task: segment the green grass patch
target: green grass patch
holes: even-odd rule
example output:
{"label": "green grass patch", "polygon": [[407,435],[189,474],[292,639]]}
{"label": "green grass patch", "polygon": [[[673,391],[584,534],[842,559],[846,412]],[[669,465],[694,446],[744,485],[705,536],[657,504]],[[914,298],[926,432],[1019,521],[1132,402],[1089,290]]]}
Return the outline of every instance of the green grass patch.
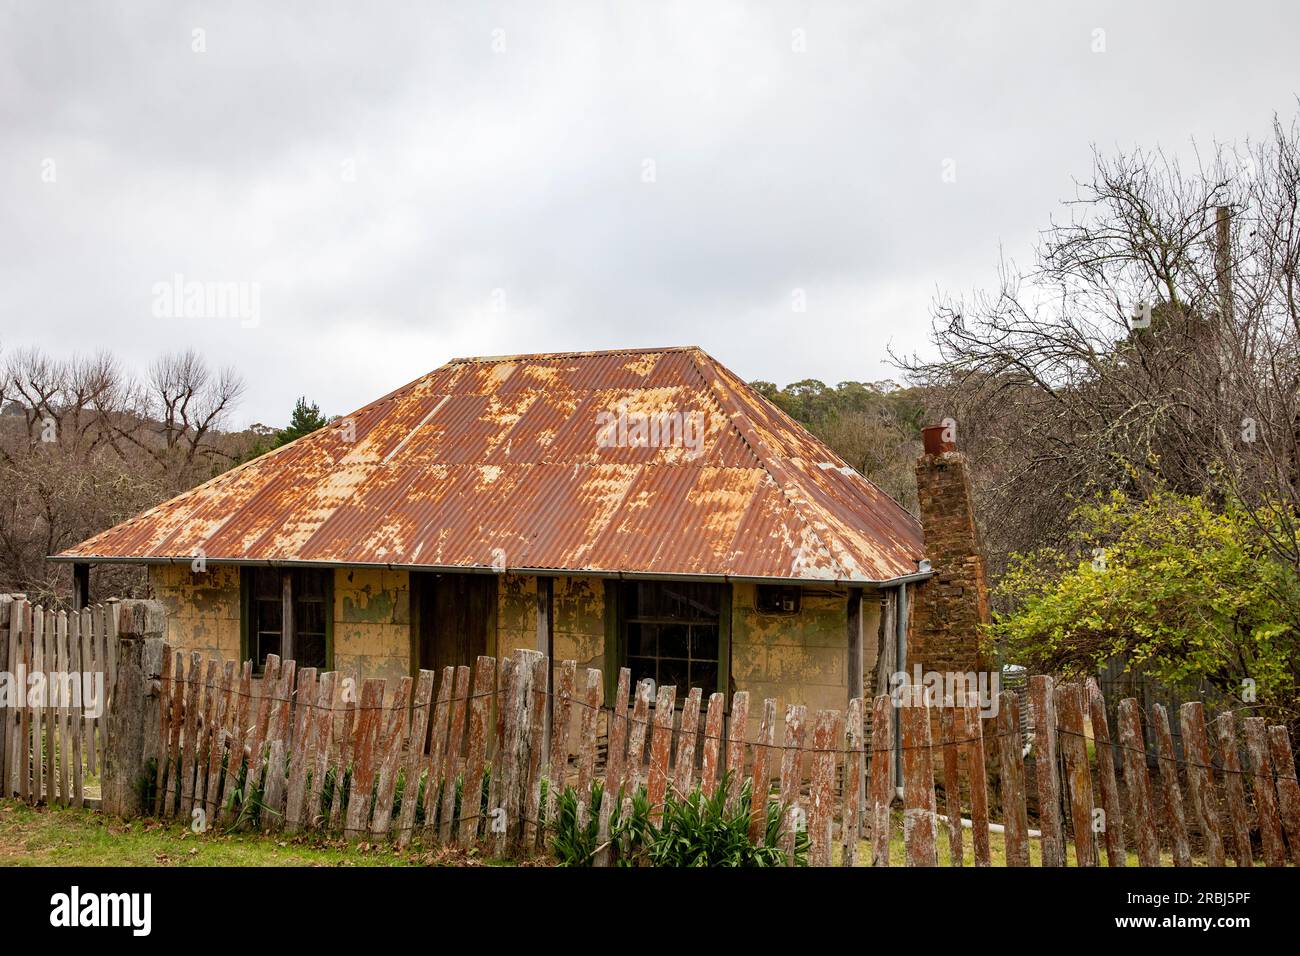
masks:
{"label": "green grass patch", "polygon": [[0,866],[353,866],[478,865],[492,862],[461,850],[449,849],[399,851],[388,843],[354,844],[312,835],[291,836],[250,833],[223,834],[219,830],[199,835],[178,824],[146,819],[126,823],[107,818],[99,812],[85,809],[33,807],[11,800],[0,800]]}

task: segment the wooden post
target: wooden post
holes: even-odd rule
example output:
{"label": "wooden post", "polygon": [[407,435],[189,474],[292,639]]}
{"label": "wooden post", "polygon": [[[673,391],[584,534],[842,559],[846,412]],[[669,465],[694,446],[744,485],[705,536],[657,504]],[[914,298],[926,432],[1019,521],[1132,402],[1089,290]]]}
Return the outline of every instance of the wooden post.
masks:
{"label": "wooden post", "polygon": [[86,607],[90,604],[89,597],[89,571],[90,567],[88,563],[77,562],[72,564],[73,611],[79,611]]}
{"label": "wooden post", "polygon": [[544,715],[541,730],[540,753],[545,754],[549,753],[551,728],[553,717],[554,676],[552,667],[553,657],[554,599],[554,578],[538,576],[536,580],[536,650],[542,654],[547,661],[547,668],[544,688],[536,688],[545,692]]}
{"label": "wooden post", "polygon": [[681,723],[673,786],[679,799],[684,799],[690,792],[693,787],[698,724],[702,694],[701,687],[692,687],[689,692],[682,709]]}
{"label": "wooden post", "polygon": [[848,684],[848,697],[850,701],[862,697],[864,693],[863,682],[864,643],[862,621],[862,590],[853,586],[848,593],[847,608]]}
{"label": "wooden post", "polygon": [[[326,776],[331,766],[331,752],[333,740],[334,706],[337,672],[329,671],[319,677],[315,717],[316,725],[314,747],[314,758],[304,822],[308,828],[316,828],[319,820],[327,818],[329,809],[321,807]],[[409,808],[404,803],[404,815],[409,810],[410,821],[403,831],[407,842],[410,838],[417,805],[420,760],[423,756],[423,735],[411,743],[412,761],[417,768],[412,778],[408,776],[408,788]],[[421,727],[427,727],[429,704],[428,696],[432,688],[432,673],[427,671],[420,671],[421,686],[426,692],[423,701]],[[231,752],[230,766],[236,767],[242,756],[242,746]],[[336,773],[336,786],[342,788],[342,767]],[[246,661],[244,671],[241,675],[241,689],[249,666]]]}
{"label": "wooden post", "polygon": [[964,727],[964,711],[955,705],[953,699],[949,697],[940,708],[940,717],[945,808],[945,812],[948,819],[949,858],[952,867],[962,867],[964,863],[963,831],[961,815],[960,770],[960,754],[957,741],[960,734],[959,727]]}
{"label": "wooden post", "polygon": [[1276,772],[1276,784],[1279,810],[1284,826],[1293,864],[1300,866],[1300,782],[1297,778],[1288,732],[1285,726],[1277,725],[1268,727],[1268,736],[1271,760]]}
{"label": "wooden post", "polygon": [[[627,710],[630,690],[630,670],[625,667],[619,671],[613,709],[608,719],[605,793],[613,800],[617,800],[623,789],[625,777],[625,756],[627,744],[628,728]],[[613,805],[608,800],[603,802],[604,807],[609,808]]]}
{"label": "wooden post", "polygon": [[1218,716],[1213,723],[1219,747],[1228,810],[1229,826],[1232,834],[1235,859],[1238,866],[1247,867],[1253,865],[1249,823],[1247,813],[1234,716],[1232,712],[1228,711]]}
{"label": "wooden post", "polygon": [[934,775],[931,748],[930,708],[922,703],[914,703],[901,707],[904,807],[904,839],[907,866],[937,866],[935,814]]}
{"label": "wooden post", "polygon": [[[15,742],[9,747],[13,757],[12,762],[17,774],[14,790],[22,801],[27,802],[33,799],[31,790],[34,777],[39,788],[39,759],[37,759],[34,775],[32,765],[32,708],[23,706],[18,709],[18,733]],[[11,655],[11,660],[16,660],[15,670],[32,671],[35,660],[36,631],[43,616],[43,610],[24,603],[20,619],[11,621],[19,642],[17,655]]]}
{"label": "wooden post", "polygon": [[1160,780],[1168,819],[1172,854],[1174,865],[1180,867],[1191,867],[1190,847],[1188,839],[1184,806],[1178,779],[1178,771],[1170,724],[1166,709],[1163,705],[1157,703],[1152,705],[1152,715],[1159,757]]}
{"label": "wooden post", "polygon": [[647,786],[647,795],[651,809],[651,818],[657,825],[662,819],[669,778],[669,761],[671,756],[676,687],[672,685],[659,686],[653,720]]}
{"label": "wooden post", "polygon": [[504,828],[498,830],[497,854],[502,855],[523,842],[523,817],[527,808],[526,780],[527,772],[526,764],[530,714],[528,707],[534,671],[532,658],[539,655],[534,651],[517,649],[509,671],[510,678],[508,708],[505,720],[505,748],[501,794]]}
{"label": "wooden post", "polygon": [[1183,704],[1180,709],[1180,720],[1191,803],[1199,821],[1206,853],[1207,866],[1222,867],[1225,860],[1222,832],[1212,786],[1212,774],[1203,703],[1196,701]]}
{"label": "wooden post", "polygon": [[1025,797],[1023,756],[1019,716],[1019,705],[1016,695],[1010,691],[1001,691],[997,721],[1001,762],[1001,799],[1005,829],[1006,866],[1028,866],[1030,862],[1027,811]]}
{"label": "wooden post", "polygon": [[1118,782],[1115,770],[1113,750],[1103,695],[1095,678],[1089,678],[1085,685],[1088,698],[1089,718],[1093,734],[1100,794],[1103,815],[1102,823],[1107,853],[1107,862],[1110,867],[1121,867],[1127,864],[1127,852],[1123,824],[1123,814]]}
{"label": "wooden post", "polygon": [[[1092,867],[1098,865],[1098,853],[1093,826],[1094,800],[1084,732],[1084,705],[1082,688],[1078,683],[1061,684],[1055,689],[1057,718],[1060,722],[1061,748],[1065,769],[1077,866]],[[1062,865],[1065,861],[1065,849],[1062,845]]]}
{"label": "wooden post", "polygon": [[645,743],[648,736],[649,722],[649,708],[654,682],[647,678],[638,682],[634,707],[632,713],[626,762],[627,763],[626,776],[629,797],[634,796],[642,785],[645,759]]}
{"label": "wooden post", "polygon": [[496,659],[489,656],[477,656],[467,718],[467,741],[465,769],[463,774],[459,842],[466,846],[472,845],[477,837],[482,810],[483,782],[492,712],[492,699],[496,683]]}
{"label": "wooden post", "polygon": [[[455,809],[455,792],[461,758],[462,743],[470,690],[471,668],[462,664],[456,668],[451,711],[451,719],[447,745],[444,753],[442,810],[439,822],[439,834],[441,842],[448,843],[454,838],[453,821]],[[462,804],[467,789],[462,778]]]}
{"label": "wooden post", "polygon": [[[413,681],[411,677],[405,676],[399,679],[395,695],[388,707],[389,713],[382,723],[377,751],[377,760],[379,773],[375,803],[371,824],[371,838],[378,839],[387,837],[391,826],[397,779],[403,751],[409,731],[409,704]],[[470,798],[470,788],[466,786],[462,800],[462,816]],[[479,792],[477,788],[472,792],[476,799]],[[473,809],[477,815],[477,798]]]}
{"label": "wooden post", "polygon": [[964,736],[966,740],[966,761],[971,799],[972,845],[974,865],[978,867],[987,867],[991,865],[991,852],[989,824],[986,757],[983,739],[983,722],[979,708],[969,703],[963,709]]}
{"label": "wooden post", "polygon": [[701,791],[707,797],[713,796],[717,784],[718,766],[723,728],[724,714],[724,695],[715,691],[710,698],[707,710],[701,772]]}
{"label": "wooden post", "polygon": [[543,829],[541,818],[541,772],[544,760],[545,727],[550,697],[545,691],[551,678],[550,658],[539,654],[533,661],[533,676],[529,706],[531,723],[527,743],[527,809],[524,820],[524,849],[530,854],[537,848],[540,835]]}
{"label": "wooden post", "polygon": [[1273,778],[1274,771],[1270,757],[1265,720],[1259,717],[1250,717],[1242,721],[1253,780],[1254,801],[1258,815],[1264,858],[1268,866],[1276,867],[1285,866],[1286,856],[1282,826]]}
{"label": "wooden post", "polygon": [[[423,839],[431,844],[438,837],[437,819],[442,796],[443,765],[442,760],[447,741],[452,693],[456,670],[455,666],[445,666],[438,687],[429,736],[429,746],[428,775],[425,787],[425,819]],[[507,660],[502,662],[503,683],[508,682],[511,662]],[[504,751],[504,747],[498,747],[498,758]],[[498,793],[504,798],[504,790],[498,789]],[[504,721],[505,712],[503,708],[500,716]],[[504,706],[498,701],[498,707]]]}
{"label": "wooden post", "polygon": [[889,866],[890,811],[893,797],[892,783],[893,756],[895,736],[893,726],[894,710],[892,698],[888,695],[878,695],[873,701],[869,796],[868,809],[871,825],[872,866]]}
{"label": "wooden post", "polygon": [[814,726],[812,765],[812,779],[808,820],[810,842],[809,865],[816,867],[829,867],[832,860],[832,834],[834,809],[833,788],[839,739],[842,735],[841,713],[831,710],[818,710]]}
{"label": "wooden post", "polygon": [[1041,834],[1041,865],[1045,867],[1065,866],[1066,858],[1060,809],[1061,798],[1057,743],[1057,720],[1055,694],[1052,677],[1044,675],[1034,675],[1029,678],[1031,708],[1033,715],[1035,766]]}
{"label": "wooden post", "polygon": [[[546,839],[545,829],[551,826],[557,815],[559,801],[567,785],[569,751],[568,740],[572,716],[572,710],[576,681],[576,660],[567,660],[560,663],[558,682],[555,677],[553,666],[548,671],[555,692],[547,708],[551,716],[550,735],[547,748],[547,798],[542,825],[543,829],[542,840]],[[670,701],[668,723],[671,734],[672,706]],[[589,799],[589,795],[578,793],[577,800]]]}
{"label": "wooden post", "polygon": [[738,801],[745,771],[746,742],[745,738],[748,722],[749,692],[739,691],[732,696],[732,708],[728,728],[728,738],[726,746],[726,771],[728,775],[728,789],[726,803],[728,808],[734,807]]}
{"label": "wooden post", "polygon": [[103,812],[124,818],[134,818],[145,811],[143,799],[146,789],[146,746],[157,742],[159,731],[158,719],[159,683],[166,615],[163,605],[157,601],[130,600],[122,602],[115,653],[117,668],[113,680],[114,692],[109,702],[107,744],[102,790]]}
{"label": "wooden post", "polygon": [[803,705],[789,705],[785,717],[784,743],[780,775],[780,798],[785,815],[782,825],[782,848],[786,855],[788,865],[794,865],[794,857],[797,835],[796,830],[801,814],[798,806],[802,750],[807,708]]}
{"label": "wooden post", "polygon": [[353,730],[351,787],[345,812],[344,835],[349,840],[359,840],[367,833],[374,786],[375,760],[375,744],[379,729],[386,691],[385,680],[371,678],[364,681]]}
{"label": "wooden post", "polygon": [[[15,604],[11,594],[0,594],[0,673],[9,672],[9,655],[10,623]],[[0,707],[0,798],[9,796],[7,783],[8,779],[8,769],[6,761],[7,744],[12,714],[8,707]]]}
{"label": "wooden post", "polygon": [[1141,724],[1139,702],[1133,698],[1127,698],[1119,702],[1118,716],[1120,739],[1123,754],[1124,776],[1132,810],[1140,865],[1144,867],[1159,867],[1160,859],[1158,838],[1155,823],[1154,799],[1147,767],[1147,758]]}
{"label": "wooden post", "polygon": [[[862,835],[862,821],[865,792],[866,766],[864,700],[860,697],[850,701],[847,717],[846,736],[847,753],[844,771],[842,825],[843,865],[856,867]],[[770,701],[773,721],[775,716],[775,701]],[[769,744],[773,741],[769,732],[766,739]],[[764,719],[768,720],[766,709]]]}
{"label": "wooden post", "polygon": [[[765,831],[771,782],[770,760],[775,738],[776,711],[777,703],[775,699],[768,698],[763,701],[763,709],[758,740],[754,748],[751,795],[750,832],[751,841],[760,842]],[[859,727],[857,739],[860,747],[861,733],[861,702],[857,701],[857,718]],[[850,771],[846,769],[846,790],[848,780]],[[853,702],[850,706],[850,719],[853,714]],[[848,821],[846,817],[845,825],[847,833]]]}

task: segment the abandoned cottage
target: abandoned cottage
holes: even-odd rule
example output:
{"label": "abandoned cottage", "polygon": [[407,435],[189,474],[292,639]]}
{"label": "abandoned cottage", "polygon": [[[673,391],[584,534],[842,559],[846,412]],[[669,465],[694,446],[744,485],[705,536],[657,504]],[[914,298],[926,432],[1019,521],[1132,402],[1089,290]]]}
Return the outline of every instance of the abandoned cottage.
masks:
{"label": "abandoned cottage", "polygon": [[153,596],[168,606],[168,639],[179,648],[261,664],[268,653],[362,677],[396,677],[528,648],[604,670],[609,697],[619,668],[668,684],[841,709],[851,697],[879,692],[899,665],[965,670],[976,668],[976,627],[988,610],[965,459],[931,433],[917,467],[921,520],[914,517],[793,420],[701,349],[685,348],[457,359],[318,431],[231,470],[55,557],[74,564],[80,602],[87,600],[88,565],[101,562],[145,563]]}

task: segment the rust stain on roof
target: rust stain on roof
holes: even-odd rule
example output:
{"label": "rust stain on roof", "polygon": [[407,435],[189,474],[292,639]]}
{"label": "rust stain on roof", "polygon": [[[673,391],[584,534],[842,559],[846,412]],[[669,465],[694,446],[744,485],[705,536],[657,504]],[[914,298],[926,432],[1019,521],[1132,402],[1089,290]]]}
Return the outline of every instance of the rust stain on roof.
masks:
{"label": "rust stain on roof", "polygon": [[683,348],[457,359],[331,425],[226,473],[58,555],[62,560],[188,560],[200,552],[210,561],[285,561],[481,568],[505,565],[512,569],[878,582],[915,574],[924,544],[917,520],[793,420],[702,350]]}

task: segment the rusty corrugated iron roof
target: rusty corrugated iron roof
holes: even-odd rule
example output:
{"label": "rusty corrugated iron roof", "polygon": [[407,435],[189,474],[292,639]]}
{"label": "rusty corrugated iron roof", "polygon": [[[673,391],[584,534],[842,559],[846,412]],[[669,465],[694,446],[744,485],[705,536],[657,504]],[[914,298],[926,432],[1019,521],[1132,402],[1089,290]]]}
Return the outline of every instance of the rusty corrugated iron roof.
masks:
{"label": "rusty corrugated iron roof", "polygon": [[[233,469],[57,556],[59,560],[188,561],[201,552],[211,562],[290,562],[591,573],[880,582],[916,574],[924,546],[918,520],[780,410],[700,349],[684,348],[457,359],[325,428]],[[660,424],[659,442],[638,443],[638,425]]]}

